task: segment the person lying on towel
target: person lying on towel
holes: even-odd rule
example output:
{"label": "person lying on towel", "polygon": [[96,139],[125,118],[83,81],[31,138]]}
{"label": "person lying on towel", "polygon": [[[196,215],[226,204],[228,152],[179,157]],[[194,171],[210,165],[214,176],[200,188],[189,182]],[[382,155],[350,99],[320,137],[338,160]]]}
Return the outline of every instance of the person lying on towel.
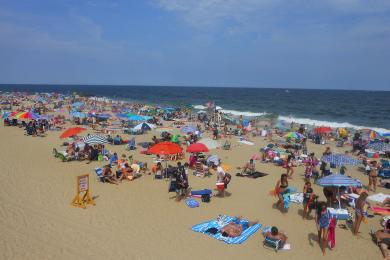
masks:
{"label": "person lying on towel", "polygon": [[282,248],[284,244],[285,244],[287,240],[287,236],[279,231],[277,227],[273,226],[271,229],[271,231],[266,233],[265,236],[266,238],[270,238],[276,240],[280,240],[281,242],[280,244]]}
{"label": "person lying on towel", "polygon": [[258,221],[252,221],[254,222],[248,221],[241,222],[241,217],[235,217],[230,223],[223,227],[220,231],[223,237],[237,237],[241,236],[242,232],[248,228],[258,223]]}

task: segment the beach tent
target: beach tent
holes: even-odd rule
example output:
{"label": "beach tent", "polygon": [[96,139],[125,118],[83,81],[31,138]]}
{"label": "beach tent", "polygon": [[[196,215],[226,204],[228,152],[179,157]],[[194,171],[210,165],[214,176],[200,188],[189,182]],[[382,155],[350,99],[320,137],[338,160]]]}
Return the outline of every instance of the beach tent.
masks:
{"label": "beach tent", "polygon": [[141,123],[139,124],[132,129],[136,130],[140,130],[147,131],[155,128],[157,127],[153,124],[147,123]]}

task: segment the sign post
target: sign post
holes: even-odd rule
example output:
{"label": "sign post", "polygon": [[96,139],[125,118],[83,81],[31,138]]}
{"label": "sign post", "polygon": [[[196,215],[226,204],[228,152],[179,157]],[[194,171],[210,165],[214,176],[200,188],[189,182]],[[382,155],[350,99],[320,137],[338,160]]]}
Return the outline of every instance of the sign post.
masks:
{"label": "sign post", "polygon": [[94,205],[95,206],[96,205],[90,194],[89,189],[89,174],[87,174],[83,175],[77,176],[76,190],[76,195],[72,201],[71,205],[85,209],[88,204]]}

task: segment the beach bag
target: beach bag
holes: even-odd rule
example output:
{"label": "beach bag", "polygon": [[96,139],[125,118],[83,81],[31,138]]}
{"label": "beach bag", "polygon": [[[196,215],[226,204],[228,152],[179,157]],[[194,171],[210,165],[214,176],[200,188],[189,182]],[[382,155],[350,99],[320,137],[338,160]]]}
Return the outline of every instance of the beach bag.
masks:
{"label": "beach bag", "polygon": [[206,203],[210,202],[210,194],[202,194],[201,197],[201,201]]}

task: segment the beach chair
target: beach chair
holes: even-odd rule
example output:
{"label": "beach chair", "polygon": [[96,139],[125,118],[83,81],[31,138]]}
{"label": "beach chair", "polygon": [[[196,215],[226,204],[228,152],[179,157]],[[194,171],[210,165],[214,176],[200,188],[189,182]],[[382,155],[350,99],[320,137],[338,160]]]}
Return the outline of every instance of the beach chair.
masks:
{"label": "beach chair", "polygon": [[278,250],[282,248],[282,245],[281,240],[269,238],[267,237],[266,236],[263,242],[263,247],[267,247],[272,249],[276,251],[274,252],[278,252]]}
{"label": "beach chair", "polygon": [[100,182],[104,183],[105,182],[104,180],[103,173],[103,169],[99,167],[97,168],[95,168],[95,173],[97,176]]}

